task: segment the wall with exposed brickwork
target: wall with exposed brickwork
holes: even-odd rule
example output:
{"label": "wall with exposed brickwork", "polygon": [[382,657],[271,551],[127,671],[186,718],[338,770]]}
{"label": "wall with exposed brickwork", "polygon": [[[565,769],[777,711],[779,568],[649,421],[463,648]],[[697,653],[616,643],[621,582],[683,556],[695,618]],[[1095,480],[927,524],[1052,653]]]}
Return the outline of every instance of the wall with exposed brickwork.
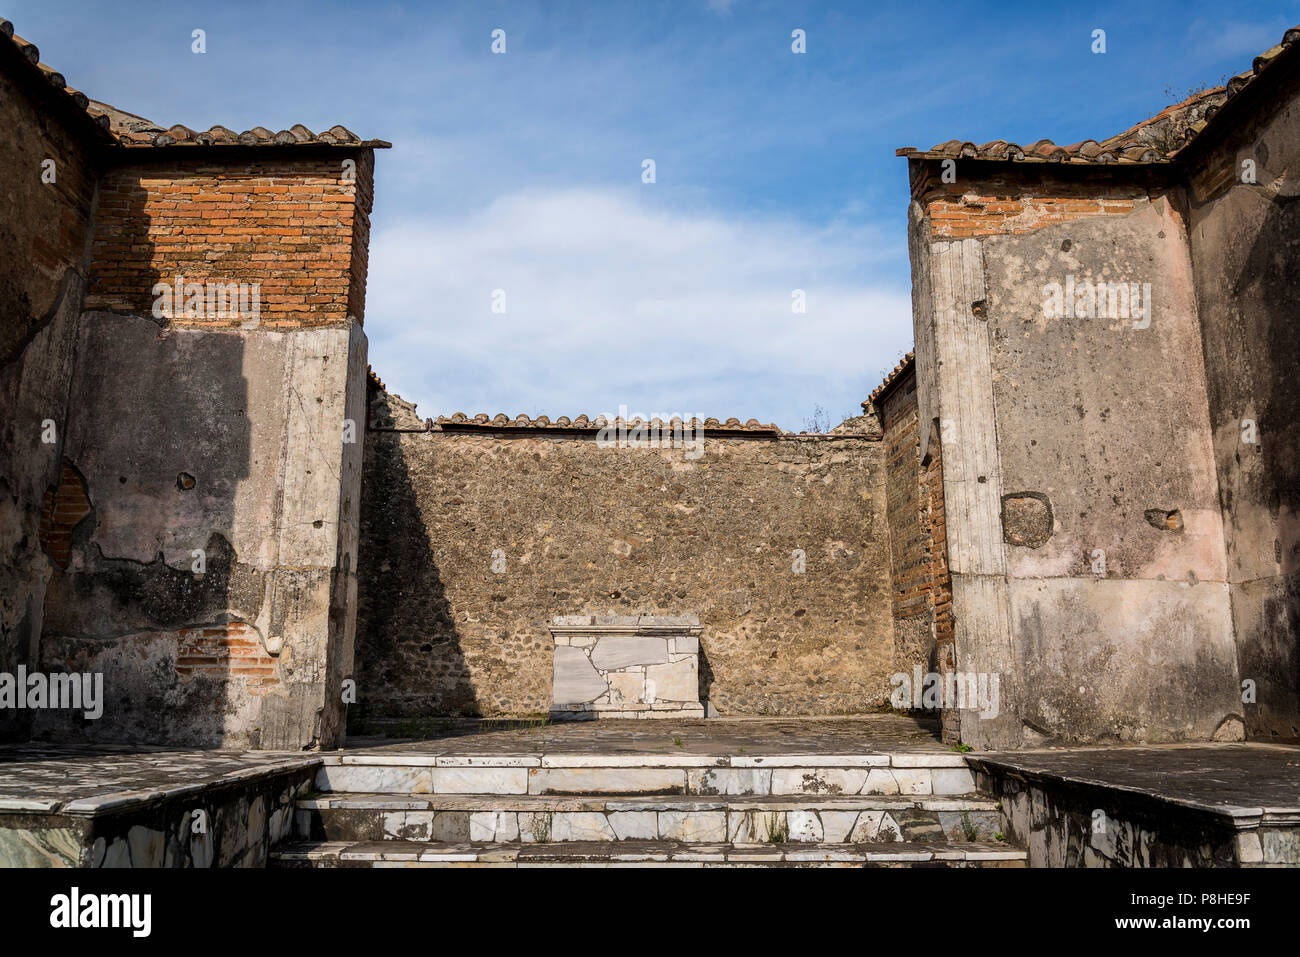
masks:
{"label": "wall with exposed brickwork", "polygon": [[[86,311],[78,332],[84,351],[71,383],[73,409],[64,454],[84,479],[90,513],[72,529],[67,564],[52,577],[46,600],[39,661],[45,670],[101,671],[109,704],[100,720],[85,723],[66,713],[42,712],[34,730],[42,738],[286,749],[333,745],[340,740],[344,710],[340,685],[351,669],[356,583],[356,537],[364,415],[365,339],[357,323],[234,330],[162,323],[137,315]],[[356,441],[345,442],[345,420],[356,422]]]}
{"label": "wall with exposed brickwork", "polygon": [[[701,626],[701,695],[724,714],[846,714],[887,708],[894,649],[883,445],[877,437],[706,438],[703,457],[691,461],[681,449],[601,449],[590,435],[374,431],[367,438],[362,526],[358,676],[364,719],[458,714],[517,715],[545,713],[550,703],[553,644],[547,625],[556,614],[698,614]],[[407,411],[384,420],[421,428]],[[794,550],[806,554],[806,572],[794,572]],[[402,407],[399,399],[379,393],[375,404]],[[505,571],[491,569],[497,549]]]}
{"label": "wall with exposed brickwork", "polygon": [[[7,184],[0,196],[0,399],[6,412],[0,436],[0,668],[101,673],[105,696],[102,718],[52,708],[0,714],[0,737],[298,749],[337,744],[343,732],[342,682],[350,674],[355,621],[357,520],[365,405],[364,303],[374,166],[372,149],[331,138],[307,144],[125,148],[51,72],[41,72],[9,39],[0,36],[0,162]],[[159,294],[179,281],[174,299]]]}
{"label": "wall with exposed brickwork", "polygon": [[[1242,732],[1219,506],[1207,411],[1206,384],[1186,227],[1186,198],[1173,169],[1030,166],[959,161],[956,184],[942,184],[940,163],[913,160],[912,243],[920,388],[943,441],[944,520],[953,587],[953,622],[958,671],[1000,674],[1000,714],[991,720],[963,711],[962,739],[975,746],[1012,747],[1043,740],[1176,740],[1239,736]],[[1136,316],[1047,316],[1044,286],[1069,282],[1151,283],[1151,324]]]}
{"label": "wall with exposed brickwork", "polygon": [[[937,436],[931,435],[928,457],[923,461],[920,452],[919,417],[914,369],[907,369],[876,401],[882,421],[887,462],[887,495],[890,533],[896,663],[899,670],[911,676],[918,665],[924,673],[947,674],[953,670],[951,588],[948,576],[941,463]],[[944,739],[954,742],[960,739],[955,709],[945,708],[942,712]]]}
{"label": "wall with exposed brickwork", "polygon": [[1107,180],[1096,175],[1096,170],[1081,171],[1064,168],[1042,179],[1005,171],[1004,165],[971,160],[958,163],[955,182],[943,183],[941,168],[924,165],[915,171],[914,194],[924,205],[930,234],[935,240],[1029,233],[1048,225],[1064,223],[1097,216],[1122,215],[1132,212],[1134,204],[1162,194],[1165,188],[1159,177],[1132,174]]}

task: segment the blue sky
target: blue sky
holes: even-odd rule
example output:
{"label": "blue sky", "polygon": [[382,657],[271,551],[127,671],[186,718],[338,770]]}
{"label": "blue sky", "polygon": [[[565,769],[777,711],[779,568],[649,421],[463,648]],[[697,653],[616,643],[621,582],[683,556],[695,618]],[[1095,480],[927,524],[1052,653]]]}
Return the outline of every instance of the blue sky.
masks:
{"label": "blue sky", "polygon": [[[753,417],[798,431],[818,405],[837,423],[860,403],[911,342],[906,165],[893,150],[951,139],[1072,142],[1111,135],[1168,105],[1167,95],[1241,71],[1300,19],[1300,4],[1204,2],[883,4],[686,0],[680,2],[252,3],[144,2],[106,3],[11,0],[2,11],[68,82],[89,95],[163,124],[328,128],[336,123],[396,146],[378,155],[366,327],[372,365],[426,417],[456,411],[559,416],[618,412]],[[1106,29],[1107,53],[1091,53],[1091,32]],[[806,31],[807,53],[791,53],[791,30]],[[192,30],[206,30],[207,53],[191,53]],[[506,54],[491,53],[491,32],[506,30]],[[790,310],[794,289],[806,291],[807,313]],[[656,183],[642,183],[642,162],[655,160]],[[505,290],[505,315],[490,311],[496,289]]]}

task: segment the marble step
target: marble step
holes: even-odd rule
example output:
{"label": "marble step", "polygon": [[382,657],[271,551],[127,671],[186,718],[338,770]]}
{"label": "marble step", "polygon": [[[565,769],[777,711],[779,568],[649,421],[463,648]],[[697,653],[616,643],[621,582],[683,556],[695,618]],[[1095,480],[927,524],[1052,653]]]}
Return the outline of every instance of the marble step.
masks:
{"label": "marble step", "polygon": [[298,798],[295,814],[295,834],[302,839],[337,841],[409,840],[489,843],[654,840],[764,842],[774,837],[797,843],[888,842],[911,841],[950,842],[993,840],[1001,827],[1001,815],[994,800],[964,797],[771,795],[763,796],[542,796],[335,794]]}
{"label": "marble step", "polygon": [[366,753],[323,756],[316,783],[318,791],[415,794],[578,795],[617,794],[783,795],[788,794],[850,795],[963,795],[975,792],[974,778],[963,754],[929,751],[857,754],[552,754],[447,754],[429,755]]}
{"label": "marble step", "polygon": [[368,842],[302,842],[283,845],[272,851],[270,866],[282,868],[385,867],[918,867],[1025,867],[1025,851],[995,843],[934,844],[925,842],[816,844],[798,843],[745,844],[721,842],[693,843],[670,841],[574,842],[531,844],[474,844],[450,842],[376,841]]}

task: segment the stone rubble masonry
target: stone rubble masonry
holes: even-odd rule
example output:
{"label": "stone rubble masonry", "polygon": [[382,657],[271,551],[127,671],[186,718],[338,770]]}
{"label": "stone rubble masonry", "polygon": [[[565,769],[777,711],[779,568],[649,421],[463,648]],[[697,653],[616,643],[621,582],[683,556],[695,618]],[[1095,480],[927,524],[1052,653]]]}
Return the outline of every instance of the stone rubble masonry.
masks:
{"label": "stone rubble masonry", "polygon": [[[706,439],[702,458],[688,459],[681,449],[599,448],[591,437],[569,433],[425,431],[410,406],[374,385],[371,418],[408,431],[373,430],[367,435],[360,562],[358,685],[364,721],[443,715],[523,716],[545,714],[551,706],[554,644],[547,627],[556,615],[698,615],[700,697],[722,714],[813,715],[860,713],[888,709],[889,676],[895,672],[883,442],[864,435],[799,436],[769,434]],[[794,550],[804,551],[806,572],[796,574]],[[504,563],[493,572],[494,551]]]}
{"label": "stone rubble masonry", "polygon": [[[300,148],[287,155],[257,148],[238,160],[221,154],[130,163],[109,170],[101,181],[94,228],[87,308],[151,315],[154,283],[172,283],[178,274],[187,283],[260,283],[261,326],[294,327],[341,323],[349,316],[363,320],[373,161],[371,151],[327,150],[305,157]],[[182,318],[177,310],[176,323],[241,325],[242,318]],[[356,177],[345,179],[344,160],[356,162]]]}

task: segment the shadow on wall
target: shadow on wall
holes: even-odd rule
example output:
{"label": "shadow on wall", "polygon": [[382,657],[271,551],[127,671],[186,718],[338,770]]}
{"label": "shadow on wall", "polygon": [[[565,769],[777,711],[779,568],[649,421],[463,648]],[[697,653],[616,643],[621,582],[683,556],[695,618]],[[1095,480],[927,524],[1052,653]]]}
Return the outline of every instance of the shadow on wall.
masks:
{"label": "shadow on wall", "polygon": [[1296,376],[1300,355],[1300,264],[1297,260],[1296,238],[1300,233],[1300,197],[1278,197],[1270,206],[1245,262],[1230,288],[1233,303],[1252,303],[1259,310],[1265,349],[1248,351],[1266,360],[1251,370],[1250,392],[1256,397],[1264,489],[1259,490],[1276,524],[1276,556],[1282,577],[1263,602],[1247,636],[1237,624],[1240,675],[1258,682],[1258,715],[1251,736],[1300,739],[1300,523],[1295,516],[1300,515],[1300,377]]}
{"label": "shadow on wall", "polygon": [[[138,169],[109,171],[101,196],[86,311],[82,313],[63,455],[63,480],[48,498],[41,536],[55,570],[48,590],[39,659],[41,671],[103,674],[103,715],[92,721],[76,710],[42,711],[33,733],[36,738],[198,746],[260,746],[255,700],[279,683],[277,663],[263,645],[267,575],[253,555],[242,561],[236,550],[271,528],[277,460],[265,461],[255,476],[252,467],[255,416],[276,411],[251,409],[248,373],[283,376],[269,356],[250,356],[246,337],[236,332],[178,331],[140,306],[152,302],[154,284],[175,279],[156,272],[146,193]],[[209,263],[209,275],[219,275],[220,263]]]}
{"label": "shadow on wall", "polygon": [[[404,456],[400,432],[391,431],[393,423],[386,394],[376,389],[372,380],[367,389],[368,429],[365,442],[358,558],[358,606],[355,666],[358,703],[349,707],[348,733],[368,733],[391,718],[397,726],[393,733],[423,733],[430,729],[419,727],[420,720],[483,714],[462,649],[462,635],[457,627],[420,510],[408,462]],[[417,687],[435,690],[420,698],[392,696],[391,688]],[[418,620],[422,630],[404,633],[392,623]],[[414,661],[419,663],[420,675],[397,675]]]}

